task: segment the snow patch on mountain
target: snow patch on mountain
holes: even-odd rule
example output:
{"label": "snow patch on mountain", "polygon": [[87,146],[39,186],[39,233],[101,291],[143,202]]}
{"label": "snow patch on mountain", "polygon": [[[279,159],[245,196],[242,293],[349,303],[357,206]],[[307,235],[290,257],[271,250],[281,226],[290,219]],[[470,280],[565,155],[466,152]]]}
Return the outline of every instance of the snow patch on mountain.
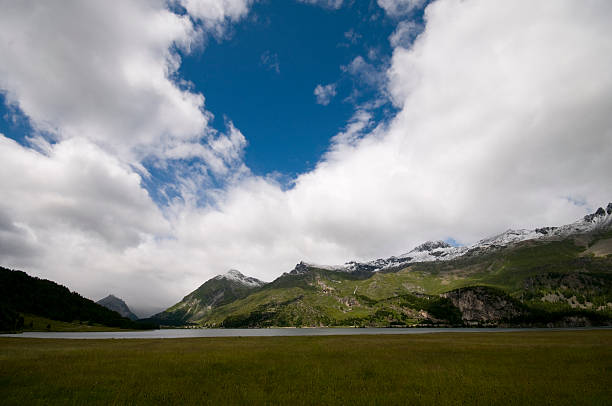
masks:
{"label": "snow patch on mountain", "polygon": [[407,253],[399,256],[399,258],[412,262],[425,262],[439,260],[447,260],[452,259],[464,254],[468,249],[465,247],[454,247],[447,243],[439,240],[440,241],[428,241],[416,247]]}
{"label": "snow patch on mountain", "polygon": [[320,269],[330,270],[334,271],[335,270],[344,270],[346,267],[343,265],[326,265],[310,263],[302,261],[299,263],[305,266]]}
{"label": "snow patch on mountain", "polygon": [[534,230],[518,229],[519,230],[510,229],[500,234],[496,235],[492,237],[486,238],[471,246],[471,248],[479,248],[502,247],[511,244],[530,239],[534,239],[542,236]]}
{"label": "snow patch on mountain", "polygon": [[310,268],[326,269],[326,270],[350,272],[365,271],[373,272],[406,266],[412,263],[439,261],[448,261],[462,256],[469,252],[473,253],[478,252],[482,253],[528,240],[551,240],[565,238],[571,235],[589,233],[612,228],[612,203],[608,203],[606,209],[600,207],[596,212],[592,213],[573,223],[558,227],[544,227],[533,230],[523,229],[510,229],[500,234],[483,239],[470,246],[456,247],[451,245],[444,241],[428,241],[397,257],[393,256],[385,259],[381,258],[367,262],[359,262],[353,261],[340,265],[331,266],[310,264],[305,262],[300,262],[291,273],[295,274],[305,272]]}
{"label": "snow patch on mountain", "polygon": [[234,269],[231,269],[225,273],[217,276],[213,279],[224,279],[240,283],[246,286],[253,287],[258,287],[262,286],[266,283],[262,281],[255,278],[246,276],[239,271]]}

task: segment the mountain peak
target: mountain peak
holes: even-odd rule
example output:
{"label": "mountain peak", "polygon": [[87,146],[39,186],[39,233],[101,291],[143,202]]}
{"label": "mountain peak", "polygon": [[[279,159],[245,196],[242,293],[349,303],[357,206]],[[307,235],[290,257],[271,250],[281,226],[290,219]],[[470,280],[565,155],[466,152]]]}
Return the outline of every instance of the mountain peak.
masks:
{"label": "mountain peak", "polygon": [[603,207],[599,207],[595,212],[584,216],[583,220],[586,222],[595,222],[602,218],[612,214],[612,203],[609,203],[605,210]]}
{"label": "mountain peak", "polygon": [[255,278],[246,276],[239,271],[235,269],[230,269],[226,273],[217,276],[213,279],[224,279],[229,281],[241,283],[241,284],[252,287],[256,287],[261,286],[266,283]]}
{"label": "mountain peak", "polygon": [[138,318],[130,309],[124,300],[112,294],[110,294],[97,302],[99,304],[111,310],[115,311],[121,315],[122,317],[126,317],[132,320],[137,320]]}
{"label": "mountain peak", "polygon": [[112,294],[109,294],[109,295],[99,301],[108,300],[116,300],[124,302],[121,299],[116,296]]}
{"label": "mountain peak", "polygon": [[246,276],[236,269],[231,269],[226,272],[209,279],[195,290],[187,295],[179,302],[162,312],[151,317],[162,325],[182,325],[186,323],[190,323],[201,318],[213,309],[246,296],[255,289],[265,285],[265,282],[252,277]]}
{"label": "mountain peak", "polygon": [[310,267],[311,266],[307,263],[303,261],[301,261],[294,267],[295,268],[288,273],[293,274],[300,274],[306,272]]}
{"label": "mountain peak", "polygon": [[234,277],[243,278],[246,276],[239,271],[235,269],[231,269],[222,275],[220,276],[229,277]]}
{"label": "mountain peak", "polygon": [[449,248],[452,246],[451,245],[441,240],[437,240],[439,241],[428,241],[414,248],[411,252],[418,252],[431,251],[440,248]]}

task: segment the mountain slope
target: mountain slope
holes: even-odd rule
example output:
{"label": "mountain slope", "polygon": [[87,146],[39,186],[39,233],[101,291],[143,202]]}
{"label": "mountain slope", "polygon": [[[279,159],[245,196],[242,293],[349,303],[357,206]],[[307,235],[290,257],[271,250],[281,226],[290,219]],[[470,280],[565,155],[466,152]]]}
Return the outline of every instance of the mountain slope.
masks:
{"label": "mountain slope", "polygon": [[352,325],[369,326],[418,325],[577,325],[611,323],[612,316],[612,203],[605,209],[600,209],[595,213],[567,226],[534,230],[511,230],[494,237],[482,240],[470,247],[458,249],[443,242],[425,243],[405,255],[363,263],[352,262],[341,266],[325,266],[300,263],[291,271],[245,296],[216,306],[201,314],[201,318],[192,317],[191,321],[206,326],[243,327]]}
{"label": "mountain slope", "polygon": [[11,270],[0,267],[0,331],[11,331],[20,330],[23,323],[23,314],[28,314],[43,317],[48,319],[69,322],[78,321],[98,323],[106,326],[135,329],[151,328],[155,326],[137,323],[122,317],[118,313],[85,298],[61,285],[51,281],[32,277],[21,271]]}
{"label": "mountain slope", "polygon": [[150,319],[164,325],[181,325],[190,323],[200,319],[215,308],[232,302],[247,296],[253,291],[266,284],[265,282],[244,275],[236,270],[231,270],[224,274],[216,276],[203,284],[197,289],[183,298],[181,301],[168,309],[151,317]]}
{"label": "mountain slope", "polygon": [[612,203],[609,203],[606,208],[600,207],[594,213],[587,215],[573,223],[559,227],[543,227],[532,230],[521,229],[517,230],[510,229],[500,234],[479,241],[471,246],[463,247],[454,247],[443,241],[428,241],[401,255],[383,259],[379,259],[365,263],[351,262],[342,265],[325,268],[350,271],[360,270],[375,271],[400,268],[414,263],[452,260],[466,255],[471,256],[491,252],[502,248],[511,246],[527,240],[554,241],[564,240],[574,235],[587,235],[604,232],[612,227]]}
{"label": "mountain slope", "polygon": [[134,314],[123,300],[111,294],[106,297],[96,302],[96,303],[101,305],[120,314],[121,316],[129,319],[134,321],[139,318]]}

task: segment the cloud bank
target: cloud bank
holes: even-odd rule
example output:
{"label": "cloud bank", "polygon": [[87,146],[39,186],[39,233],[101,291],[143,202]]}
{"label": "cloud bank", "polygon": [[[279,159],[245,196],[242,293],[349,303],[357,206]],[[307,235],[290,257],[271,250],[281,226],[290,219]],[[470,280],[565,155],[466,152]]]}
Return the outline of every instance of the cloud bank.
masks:
{"label": "cloud bank", "polygon": [[[162,2],[119,2],[112,8],[76,1],[61,9],[48,7],[44,3],[4,2],[0,19],[0,59],[0,85],[9,100],[23,112],[40,132],[27,147],[0,135],[0,191],[0,260],[4,264],[64,283],[95,299],[112,292],[143,309],[172,304],[210,277],[232,268],[269,281],[302,259],[323,264],[401,254],[426,239],[450,238],[466,243],[511,227],[529,227],[567,223],[610,199],[612,163],[612,32],[612,4],[604,0],[497,1],[483,0],[439,0],[426,7],[424,29],[414,41],[395,41],[391,64],[383,79],[375,82],[399,110],[390,122],[373,123],[368,113],[358,111],[313,170],[298,176],[289,190],[269,178],[251,175],[240,159],[248,137],[228,123],[227,134],[219,134],[209,127],[210,114],[204,108],[204,95],[193,92],[175,75],[181,60],[174,48],[189,49],[203,40],[201,30],[219,33],[218,26],[243,17],[250,2],[216,1],[221,11],[207,24],[193,23],[202,17],[184,2],[187,15],[172,14]],[[141,164],[146,158],[170,165],[196,156],[201,164],[180,179],[181,198],[159,207],[142,187],[147,175]],[[207,190],[208,204],[197,203],[201,177],[212,171],[230,178],[223,189]],[[392,2],[379,0],[381,6],[393,11]]]}

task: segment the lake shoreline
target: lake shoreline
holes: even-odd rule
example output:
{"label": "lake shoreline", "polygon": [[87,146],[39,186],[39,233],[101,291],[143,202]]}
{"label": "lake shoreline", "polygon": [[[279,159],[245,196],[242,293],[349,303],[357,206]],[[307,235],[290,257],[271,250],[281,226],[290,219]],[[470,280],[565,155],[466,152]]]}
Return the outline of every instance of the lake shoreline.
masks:
{"label": "lake shoreline", "polygon": [[245,329],[169,329],[134,331],[76,332],[26,332],[10,334],[0,334],[0,338],[26,338],[49,339],[163,339],[241,337],[294,337],[317,336],[345,336],[368,335],[407,335],[453,333],[502,333],[525,332],[548,332],[602,330],[612,330],[612,327],[606,326],[602,327],[569,327],[547,328],[543,327],[525,328],[476,327],[458,328],[279,328]]}

